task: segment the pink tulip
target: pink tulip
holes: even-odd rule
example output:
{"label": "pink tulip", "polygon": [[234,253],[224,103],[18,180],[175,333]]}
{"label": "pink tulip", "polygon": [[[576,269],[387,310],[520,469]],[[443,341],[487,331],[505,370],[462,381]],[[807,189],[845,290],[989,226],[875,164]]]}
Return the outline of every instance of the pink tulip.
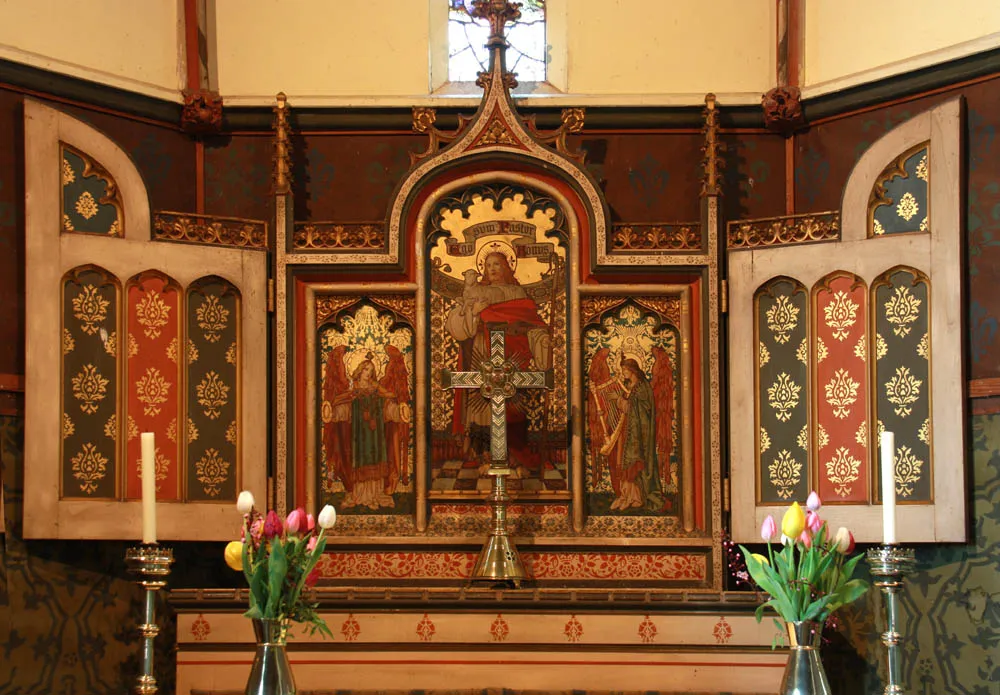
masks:
{"label": "pink tulip", "polygon": [[263,531],[265,538],[270,539],[281,535],[283,527],[283,525],[280,518],[274,510],[269,510],[264,523]]}
{"label": "pink tulip", "polygon": [[264,522],[262,518],[258,517],[250,524],[250,535],[254,548],[258,548],[263,534]]}
{"label": "pink tulip", "polygon": [[314,515],[310,514],[306,514],[306,530],[311,533],[315,528],[316,523]]}
{"label": "pink tulip", "polygon": [[775,538],[778,532],[777,526],[773,516],[768,515],[762,524],[760,533],[764,541],[769,542]]}
{"label": "pink tulip", "polygon": [[806,516],[806,529],[811,533],[817,533],[823,525],[823,523],[818,514],[814,511],[809,511]]}
{"label": "pink tulip", "polygon": [[816,492],[812,491],[808,497],[806,505],[809,510],[816,512],[822,507],[822,504],[820,498]]}
{"label": "pink tulip", "polygon": [[284,526],[289,533],[298,533],[299,529],[304,527],[306,522],[304,510],[300,507],[289,513]]}
{"label": "pink tulip", "polygon": [[836,550],[840,553],[846,555],[852,553],[855,547],[855,540],[852,533],[844,527],[840,527],[837,532],[834,539]]}
{"label": "pink tulip", "polygon": [[307,552],[311,552],[314,550],[318,540],[318,536],[311,536],[307,544]]}
{"label": "pink tulip", "polygon": [[812,537],[808,530],[803,530],[797,540],[807,549],[810,549],[812,546]]}

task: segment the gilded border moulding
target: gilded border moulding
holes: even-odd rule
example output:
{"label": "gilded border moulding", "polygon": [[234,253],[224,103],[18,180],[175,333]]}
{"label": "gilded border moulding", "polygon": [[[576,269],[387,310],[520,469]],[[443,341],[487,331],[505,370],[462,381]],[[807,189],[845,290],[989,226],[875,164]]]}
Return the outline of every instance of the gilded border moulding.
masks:
{"label": "gilded border moulding", "polygon": [[657,253],[683,251],[693,251],[702,252],[704,247],[700,222],[669,222],[667,223],[616,223],[612,225],[609,250],[612,255],[624,252]]}
{"label": "gilded border moulding", "polygon": [[836,211],[825,212],[766,218],[732,221],[727,224],[727,250],[737,250],[760,247],[768,247],[839,240],[841,231],[840,213]]}
{"label": "gilded border moulding", "polygon": [[268,228],[267,221],[229,217],[211,216],[169,211],[159,211],[153,214],[153,240],[247,248],[263,250],[267,249]]}
{"label": "gilded border moulding", "polygon": [[364,222],[350,223],[328,222],[304,222],[295,224],[292,241],[293,250],[300,251],[340,249],[380,251],[385,249],[385,234],[383,222]]}

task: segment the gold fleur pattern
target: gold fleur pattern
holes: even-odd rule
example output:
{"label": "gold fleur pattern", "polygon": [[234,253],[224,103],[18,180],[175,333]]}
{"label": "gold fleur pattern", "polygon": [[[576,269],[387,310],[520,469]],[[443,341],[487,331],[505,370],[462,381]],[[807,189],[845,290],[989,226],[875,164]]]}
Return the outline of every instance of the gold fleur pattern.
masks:
{"label": "gold fleur pattern", "polygon": [[99,209],[93,196],[89,191],[84,191],[78,198],[74,206],[75,211],[82,217],[88,221],[98,214]]}
{"label": "gold fleur pattern", "polygon": [[808,451],[809,445],[809,429],[807,425],[802,427],[796,439],[797,446],[802,449]]}
{"label": "gold fleur pattern", "polygon": [[788,296],[780,295],[775,300],[771,307],[766,311],[767,327],[774,335],[774,339],[777,343],[784,344],[789,340],[789,333],[797,327],[799,308],[790,302]]}
{"label": "gold fleur pattern", "polygon": [[854,355],[862,361],[866,361],[867,357],[867,342],[865,334],[861,334],[857,342],[854,347]]}
{"label": "gold fleur pattern", "polygon": [[773,459],[768,469],[770,481],[777,491],[779,497],[786,500],[793,495],[801,477],[802,464],[794,459],[789,450],[781,450],[775,459]]}
{"label": "gold fleur pattern", "polygon": [[136,391],[138,400],[143,404],[144,416],[156,416],[160,414],[162,405],[167,402],[169,395],[169,390],[172,384],[166,380],[156,367],[148,367],[144,374],[136,383]]}
{"label": "gold fleur pattern", "polygon": [[828,480],[834,484],[836,494],[843,498],[852,495],[852,484],[858,480],[861,461],[853,456],[847,447],[837,447],[833,457],[825,463],[826,475]]}
{"label": "gold fleur pattern", "polygon": [[204,409],[204,415],[210,419],[217,419],[220,414],[220,409],[228,403],[228,395],[230,387],[224,383],[216,372],[210,370],[196,388],[198,402]]}
{"label": "gold fleur pattern", "polygon": [[921,478],[924,462],[915,456],[909,446],[897,446],[895,461],[895,470],[896,492],[900,497],[911,497],[914,491],[914,486]]}
{"label": "gold fleur pattern", "polygon": [[70,163],[64,155],[61,163],[62,185],[65,186],[75,182],[76,176]]}
{"label": "gold fleur pattern", "polygon": [[759,446],[759,450],[761,454],[765,453],[769,449],[771,445],[771,441],[769,436],[765,428],[761,427],[760,429]]}
{"label": "gold fleur pattern", "polygon": [[198,429],[194,421],[190,418],[188,418],[188,434],[187,443],[192,443],[198,440],[199,436]]}
{"label": "gold fleur pattern", "polygon": [[926,360],[929,359],[929,335],[926,333],[924,333],[917,345],[916,351],[919,356]]}
{"label": "gold fleur pattern", "polygon": [[796,359],[804,365],[808,365],[808,343],[806,339],[803,339],[799,344],[797,348],[795,353]]}
{"label": "gold fleur pattern", "polygon": [[74,317],[82,323],[81,330],[90,335],[96,334],[107,316],[107,311],[110,303],[100,292],[99,288],[94,285],[88,284],[83,286],[81,292],[72,301]]}
{"label": "gold fleur pattern", "polygon": [[885,234],[885,230],[880,221],[876,219],[873,224],[873,234],[876,236],[881,236]]}
{"label": "gold fleur pattern", "polygon": [[63,426],[62,430],[63,434],[63,440],[71,436],[75,433],[75,426],[71,418],[67,413],[63,413]]}
{"label": "gold fleur pattern", "polygon": [[913,295],[908,287],[902,286],[896,286],[892,296],[885,304],[885,318],[893,327],[893,333],[899,337],[905,337],[911,331],[911,324],[917,320],[922,301]]}
{"label": "gold fleur pattern", "polygon": [[770,360],[770,354],[766,346],[763,342],[759,342],[758,349],[758,366],[761,367],[765,366]]}
{"label": "gold fleur pattern", "polygon": [[147,291],[135,307],[135,310],[139,324],[143,326],[143,332],[147,338],[154,339],[159,338],[162,328],[168,324],[171,307],[161,298],[160,293],[153,291]]}
{"label": "gold fleur pattern", "polygon": [[73,351],[75,347],[75,341],[71,333],[68,329],[64,328],[63,333],[62,347],[63,355],[67,355]]}
{"label": "gold fleur pattern", "polygon": [[918,431],[918,439],[926,445],[930,446],[930,419],[928,418],[924,420],[924,421]]}
{"label": "gold fleur pattern", "polygon": [[127,428],[126,434],[129,441],[133,440],[139,436],[138,427],[135,420],[130,414],[127,418]]}
{"label": "gold fleur pattern", "polygon": [[220,492],[220,484],[225,483],[229,476],[230,463],[224,460],[215,448],[208,448],[202,458],[195,464],[197,479],[202,485],[204,494],[210,497],[217,497]]}
{"label": "gold fleur pattern", "polygon": [[117,422],[117,415],[114,414],[109,417],[104,426],[104,434],[108,439],[117,440],[118,433]]}
{"label": "gold fleur pattern", "polygon": [[127,342],[128,347],[127,352],[127,357],[130,358],[134,357],[138,354],[139,350],[139,346],[138,342],[133,334],[129,333],[128,335]]}
{"label": "gold fleur pattern", "polygon": [[876,360],[881,360],[887,354],[888,350],[887,342],[879,332],[876,336]]}
{"label": "gold fleur pattern", "polygon": [[919,206],[915,198],[911,192],[905,193],[896,207],[896,214],[903,219],[907,221],[911,220],[919,211]]}
{"label": "gold fleur pattern", "polygon": [[928,219],[925,215],[921,221],[918,229],[921,232],[925,232],[929,231],[929,224]]}
{"label": "gold fleur pattern", "polygon": [[74,397],[81,402],[80,409],[86,414],[91,415],[97,412],[101,401],[106,397],[109,380],[103,377],[93,364],[87,364],[77,375],[73,377],[71,382]]}
{"label": "gold fleur pattern", "polygon": [[237,442],[238,430],[236,421],[234,419],[229,425],[226,430],[225,438],[227,442],[228,442],[234,446],[236,446]]}
{"label": "gold fleur pattern", "polygon": [[849,335],[857,319],[858,304],[850,299],[849,295],[843,291],[837,291],[830,302],[823,307],[825,324],[831,328],[831,333],[834,338],[843,342]]}
{"label": "gold fleur pattern", "polygon": [[929,182],[928,155],[924,154],[920,159],[916,167],[915,171],[917,178],[925,182]]}
{"label": "gold fleur pattern", "polygon": [[95,445],[89,442],[84,444],[81,450],[71,460],[73,477],[80,481],[80,490],[86,495],[91,495],[98,490],[98,484],[107,474],[108,459],[102,455]]}
{"label": "gold fleur pattern", "polygon": [[923,382],[913,377],[908,367],[901,366],[896,369],[895,375],[885,384],[886,399],[895,406],[894,411],[897,416],[906,417],[912,413],[912,405],[920,398],[920,388]]}
{"label": "gold fleur pattern", "polygon": [[822,424],[819,424],[816,429],[817,429],[817,437],[816,435],[817,447],[818,449],[822,449],[826,447],[829,443],[830,439],[825,428]]}
{"label": "gold fleur pattern", "polygon": [[768,404],[775,412],[775,416],[779,421],[786,422],[792,417],[790,411],[798,405],[801,387],[795,383],[787,373],[783,372],[778,375],[777,379],[768,389]]}
{"label": "gold fleur pattern", "polygon": [[210,343],[217,342],[220,338],[220,333],[226,329],[229,314],[229,310],[224,307],[216,295],[207,295],[196,311],[198,325],[204,332],[204,339]]}
{"label": "gold fleur pattern", "polygon": [[236,365],[237,354],[236,343],[234,342],[227,349],[225,355],[225,359],[227,363],[232,365]]}
{"label": "gold fleur pattern", "polygon": [[825,398],[828,405],[832,406],[835,417],[846,420],[850,415],[850,408],[857,400],[860,384],[852,378],[847,369],[838,369],[831,380],[825,386]]}
{"label": "gold fleur pattern", "polygon": [[76,231],[71,219],[69,216],[64,214],[62,220],[63,220],[62,227],[63,231],[67,232],[71,232]]}
{"label": "gold fleur pattern", "polygon": [[855,441],[863,447],[867,448],[867,443],[868,425],[866,421],[860,425],[855,433]]}
{"label": "gold fleur pattern", "polygon": [[169,441],[176,443],[177,441],[177,419],[173,418],[170,422],[166,430],[166,435]]}
{"label": "gold fleur pattern", "polygon": [[117,336],[116,332],[111,332],[108,336],[106,340],[103,341],[105,353],[113,357],[117,357]]}
{"label": "gold fleur pattern", "polygon": [[178,359],[178,338],[176,337],[169,342],[167,346],[166,351],[167,358],[171,361],[176,363]]}
{"label": "gold fleur pattern", "polygon": [[[161,450],[160,447],[156,447],[154,454],[154,479],[156,482],[156,490],[158,494],[161,490],[161,482],[167,479],[172,462]],[[135,460],[135,470],[141,477],[142,463],[142,458],[140,457]]]}

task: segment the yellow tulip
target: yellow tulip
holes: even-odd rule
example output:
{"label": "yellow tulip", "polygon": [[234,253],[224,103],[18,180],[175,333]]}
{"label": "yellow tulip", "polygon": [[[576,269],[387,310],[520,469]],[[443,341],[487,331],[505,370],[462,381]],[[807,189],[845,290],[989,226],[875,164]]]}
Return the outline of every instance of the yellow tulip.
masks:
{"label": "yellow tulip", "polygon": [[768,566],[770,565],[769,561],[767,557],[756,553],[754,553],[750,556],[752,557],[762,564]]}
{"label": "yellow tulip", "polygon": [[243,567],[242,563],[243,543],[238,541],[232,541],[227,544],[224,551],[224,558],[227,565],[232,569],[236,571],[242,571]]}
{"label": "yellow tulip", "polygon": [[805,526],[806,519],[804,513],[796,501],[794,502],[785,513],[782,520],[781,529],[782,533],[789,538],[796,539],[802,532]]}

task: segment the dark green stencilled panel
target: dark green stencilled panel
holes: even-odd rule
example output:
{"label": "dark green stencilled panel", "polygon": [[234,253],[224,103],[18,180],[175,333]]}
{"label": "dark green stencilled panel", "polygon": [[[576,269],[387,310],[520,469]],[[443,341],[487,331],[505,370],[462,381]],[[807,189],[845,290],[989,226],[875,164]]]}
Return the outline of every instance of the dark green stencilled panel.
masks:
{"label": "dark green stencilled panel", "polygon": [[757,457],[758,496],[761,503],[782,503],[794,498],[804,498],[809,490],[808,380],[808,293],[800,283],[788,278],[775,278],[758,289],[755,296],[755,322],[757,341],[755,348],[755,427],[757,434]]}
{"label": "dark green stencilled panel", "polygon": [[915,151],[903,154],[883,171],[872,191],[869,207],[872,211],[869,236],[899,233],[929,232],[929,174],[930,152],[929,145],[925,144]]}
{"label": "dark green stencilled panel", "polygon": [[63,280],[62,335],[62,421],[61,494],[63,498],[112,499],[117,498],[119,413],[118,400],[118,326],[120,287],[116,277],[96,266],[85,266],[69,272]]}
{"label": "dark green stencilled panel", "polygon": [[[924,275],[912,269],[896,268],[880,276],[873,285],[872,317],[875,324],[875,344],[872,351],[876,357],[873,394],[876,400],[877,432],[890,431],[895,435],[896,481],[897,499],[901,502],[932,502],[932,467],[930,444],[932,433],[930,417],[931,392],[929,319],[930,315],[929,284]],[[882,479],[876,462],[873,466],[877,480]]]}
{"label": "dark green stencilled panel", "polygon": [[64,233],[76,233],[123,237],[122,211],[117,186],[107,171],[84,154],[64,145],[61,149],[62,208],[61,228]]}
{"label": "dark green stencilled panel", "polygon": [[185,475],[186,499],[192,501],[234,501],[238,491],[238,475],[240,456],[239,408],[240,398],[240,341],[241,305],[239,291],[228,282],[218,277],[207,277],[197,281],[188,289],[186,302],[187,428]]}

